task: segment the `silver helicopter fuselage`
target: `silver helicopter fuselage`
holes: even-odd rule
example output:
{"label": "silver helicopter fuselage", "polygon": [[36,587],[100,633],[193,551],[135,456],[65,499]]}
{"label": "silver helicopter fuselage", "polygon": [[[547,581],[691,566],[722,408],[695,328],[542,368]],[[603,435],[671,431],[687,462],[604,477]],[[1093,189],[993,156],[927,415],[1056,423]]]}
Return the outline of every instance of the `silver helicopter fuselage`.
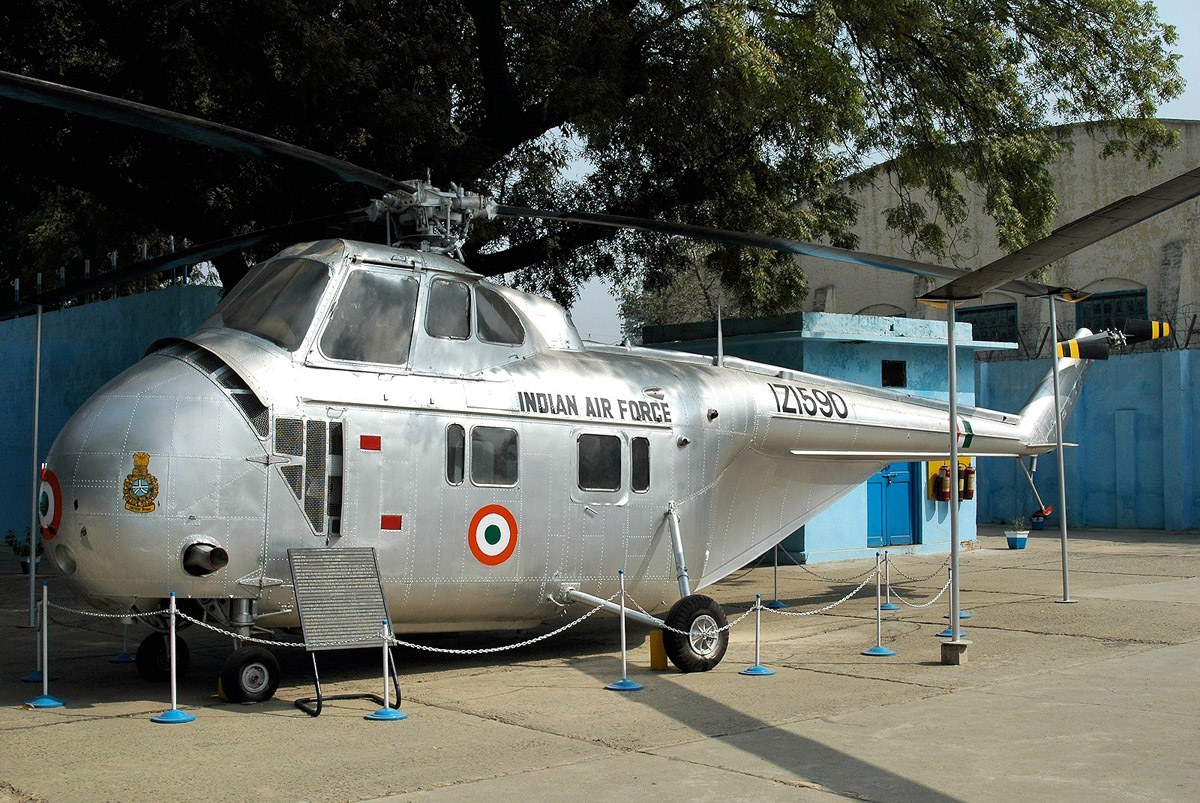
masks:
{"label": "silver helicopter fuselage", "polygon": [[[188,339],[163,343],[96,393],[62,429],[46,461],[57,497],[46,549],[69,580],[97,606],[111,611],[156,610],[172,591],[226,621],[233,601],[252,600],[254,619],[265,628],[297,625],[287,554],[289,548],[367,546],[375,548],[395,631],[411,632],[525,627],[558,612],[566,588],[608,598],[624,568],[629,592],[648,610],[662,610],[680,596],[673,528],[695,590],[713,583],[768,549],[894,460],[944,459],[949,449],[947,404],[741,360],[583,343],[562,308],[550,301],[486,282],[450,258],[429,252],[334,240],[294,246],[255,268]],[[970,435],[964,455],[1028,455],[1048,449],[1055,410],[1045,382],[1019,415],[962,407],[957,429]],[[1061,360],[1068,403],[1077,395],[1086,363]]]}

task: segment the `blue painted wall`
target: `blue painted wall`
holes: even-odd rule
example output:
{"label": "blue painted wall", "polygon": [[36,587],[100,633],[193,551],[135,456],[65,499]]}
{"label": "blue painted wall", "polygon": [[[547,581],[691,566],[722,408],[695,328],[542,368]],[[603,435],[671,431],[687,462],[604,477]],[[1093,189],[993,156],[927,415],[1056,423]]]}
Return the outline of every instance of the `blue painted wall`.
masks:
{"label": "blue painted wall", "polygon": [[[220,287],[174,286],[162,290],[46,313],[43,318],[40,422],[38,460],[43,460],[58,432],[77,408],[107,381],[141,358],[149,345],[162,337],[181,337],[195,330],[214,308],[221,294]],[[8,479],[0,485],[0,534],[10,529],[22,534],[30,526],[32,515],[32,434],[36,320],[35,316],[0,322],[0,373],[5,379],[6,394],[0,401],[0,460]]]}
{"label": "blue painted wall", "polygon": [[[1200,419],[1200,399],[1194,389],[1200,374],[1200,351],[1190,350],[1116,356],[1093,364],[1074,415],[1065,432],[1063,440],[1080,444],[1065,451],[1068,522],[1071,526],[1180,530],[1200,528],[1200,490],[1195,483],[1200,471],[1195,429]],[[1027,515],[1037,504],[1014,459],[982,459],[979,473],[980,521],[1001,523],[1015,515]],[[1048,360],[982,363],[978,367],[981,405],[1015,411],[1023,401],[1025,390],[1048,368]],[[1044,502],[1057,506],[1059,493],[1054,452],[1040,457],[1035,482]],[[1058,526],[1057,511],[1046,524]]]}
{"label": "blue painted wall", "polygon": [[[725,354],[881,388],[883,360],[905,360],[908,384],[905,393],[946,401],[948,380],[944,322],[821,313],[799,313],[774,318],[726,321],[723,325]],[[788,555],[808,563],[859,558],[876,551],[867,547],[867,486],[863,483],[783,542],[780,562],[789,562]],[[892,552],[943,553],[950,549],[949,504],[928,500],[925,463],[917,463],[917,497],[915,545],[889,548]],[[644,334],[646,344],[705,354],[716,354],[715,323],[649,327]],[[959,404],[975,405],[974,353],[978,349],[996,345],[972,342],[968,324],[957,324]],[[965,500],[960,506],[960,541],[976,540],[976,500]],[[1026,395],[1037,379],[1024,384]]]}

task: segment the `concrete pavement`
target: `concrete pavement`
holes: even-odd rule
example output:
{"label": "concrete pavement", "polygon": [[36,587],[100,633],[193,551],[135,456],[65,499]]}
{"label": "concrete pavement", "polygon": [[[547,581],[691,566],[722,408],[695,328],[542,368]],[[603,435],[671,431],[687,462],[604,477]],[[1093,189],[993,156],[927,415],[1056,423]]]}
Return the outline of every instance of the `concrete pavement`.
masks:
{"label": "concrete pavement", "polygon": [[[798,617],[763,615],[762,662],[777,673],[760,679],[737,674],[754,660],[753,617],[733,629],[728,655],[713,672],[687,675],[649,670],[647,629],[630,625],[630,677],[646,685],[641,692],[613,693],[602,687],[621,676],[616,621],[600,614],[562,635],[516,652],[464,657],[398,650],[407,721],[382,724],[361,719],[376,706],[365,700],[331,702],[318,720],[303,715],[289,701],[313,694],[307,654],[278,649],[286,675],[275,700],[256,706],[231,705],[214,697],[215,677],[229,646],[224,638],[192,628],[184,632],[192,651],[191,671],[179,688],[180,706],[198,716],[190,725],[155,725],[148,720],[170,706],[168,689],[139,680],[132,666],[107,662],[121,647],[120,623],[55,612],[51,624],[52,693],[67,701],[65,708],[29,711],[20,705],[41,690],[17,679],[34,669],[34,632],[15,626],[27,619],[27,579],[10,570],[0,583],[0,801],[187,800],[433,801],[582,798],[589,801],[625,800],[642,793],[657,801],[866,800],[883,801],[1192,800],[1200,789],[1200,684],[1200,533],[1076,531],[1071,539],[1071,605],[1057,602],[1062,592],[1057,531],[1034,535],[1025,551],[1007,550],[1000,532],[984,529],[980,547],[962,554],[962,625],[972,643],[966,666],[943,666],[935,633],[946,626],[945,597],[934,605],[884,614],[883,643],[899,654],[887,659],[860,655],[875,639],[873,585],[824,615]],[[780,595],[796,612],[818,608],[853,590],[868,561],[780,568]],[[325,692],[382,691],[376,650],[320,656]],[[946,581],[942,557],[894,554],[894,588],[911,603],[927,602]],[[708,590],[734,618],[760,593],[771,599],[770,567],[743,572]],[[456,648],[505,645],[532,634],[496,633],[411,639]],[[77,605],[52,577],[51,600]],[[145,632],[131,628],[131,649]]]}

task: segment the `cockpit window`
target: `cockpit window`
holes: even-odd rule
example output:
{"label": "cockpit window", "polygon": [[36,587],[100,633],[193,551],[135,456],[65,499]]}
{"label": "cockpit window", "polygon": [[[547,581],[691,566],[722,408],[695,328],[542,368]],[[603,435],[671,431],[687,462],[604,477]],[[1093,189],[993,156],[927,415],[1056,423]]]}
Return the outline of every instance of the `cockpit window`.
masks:
{"label": "cockpit window", "polygon": [[505,299],[498,292],[479,284],[476,293],[478,335],[480,339],[486,342],[505,345],[519,345],[524,342],[525,332],[519,318]]}
{"label": "cockpit window", "polygon": [[465,283],[438,278],[434,280],[430,285],[425,327],[428,334],[433,337],[462,340],[470,337],[470,289]]}
{"label": "cockpit window", "polygon": [[293,258],[271,261],[246,279],[251,283],[235,295],[220,311],[224,325],[264,338],[290,351],[295,351],[301,344],[312,322],[315,310],[328,281],[328,265],[313,260]]}
{"label": "cockpit window", "polygon": [[413,276],[401,273],[379,273],[359,269],[348,277],[320,340],[320,351],[331,359],[401,366],[407,364],[415,315],[419,283]]}

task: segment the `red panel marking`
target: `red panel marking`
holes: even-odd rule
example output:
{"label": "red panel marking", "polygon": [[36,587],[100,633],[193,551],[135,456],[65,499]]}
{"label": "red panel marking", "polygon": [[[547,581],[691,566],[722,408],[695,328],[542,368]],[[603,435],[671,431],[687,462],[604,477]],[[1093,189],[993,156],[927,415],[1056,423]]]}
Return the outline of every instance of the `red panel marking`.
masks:
{"label": "red panel marking", "polygon": [[393,530],[398,531],[402,529],[402,515],[383,515],[381,518],[380,530]]}
{"label": "red panel marking", "polygon": [[360,449],[362,450],[381,451],[381,436],[375,435],[362,435],[360,438]]}

